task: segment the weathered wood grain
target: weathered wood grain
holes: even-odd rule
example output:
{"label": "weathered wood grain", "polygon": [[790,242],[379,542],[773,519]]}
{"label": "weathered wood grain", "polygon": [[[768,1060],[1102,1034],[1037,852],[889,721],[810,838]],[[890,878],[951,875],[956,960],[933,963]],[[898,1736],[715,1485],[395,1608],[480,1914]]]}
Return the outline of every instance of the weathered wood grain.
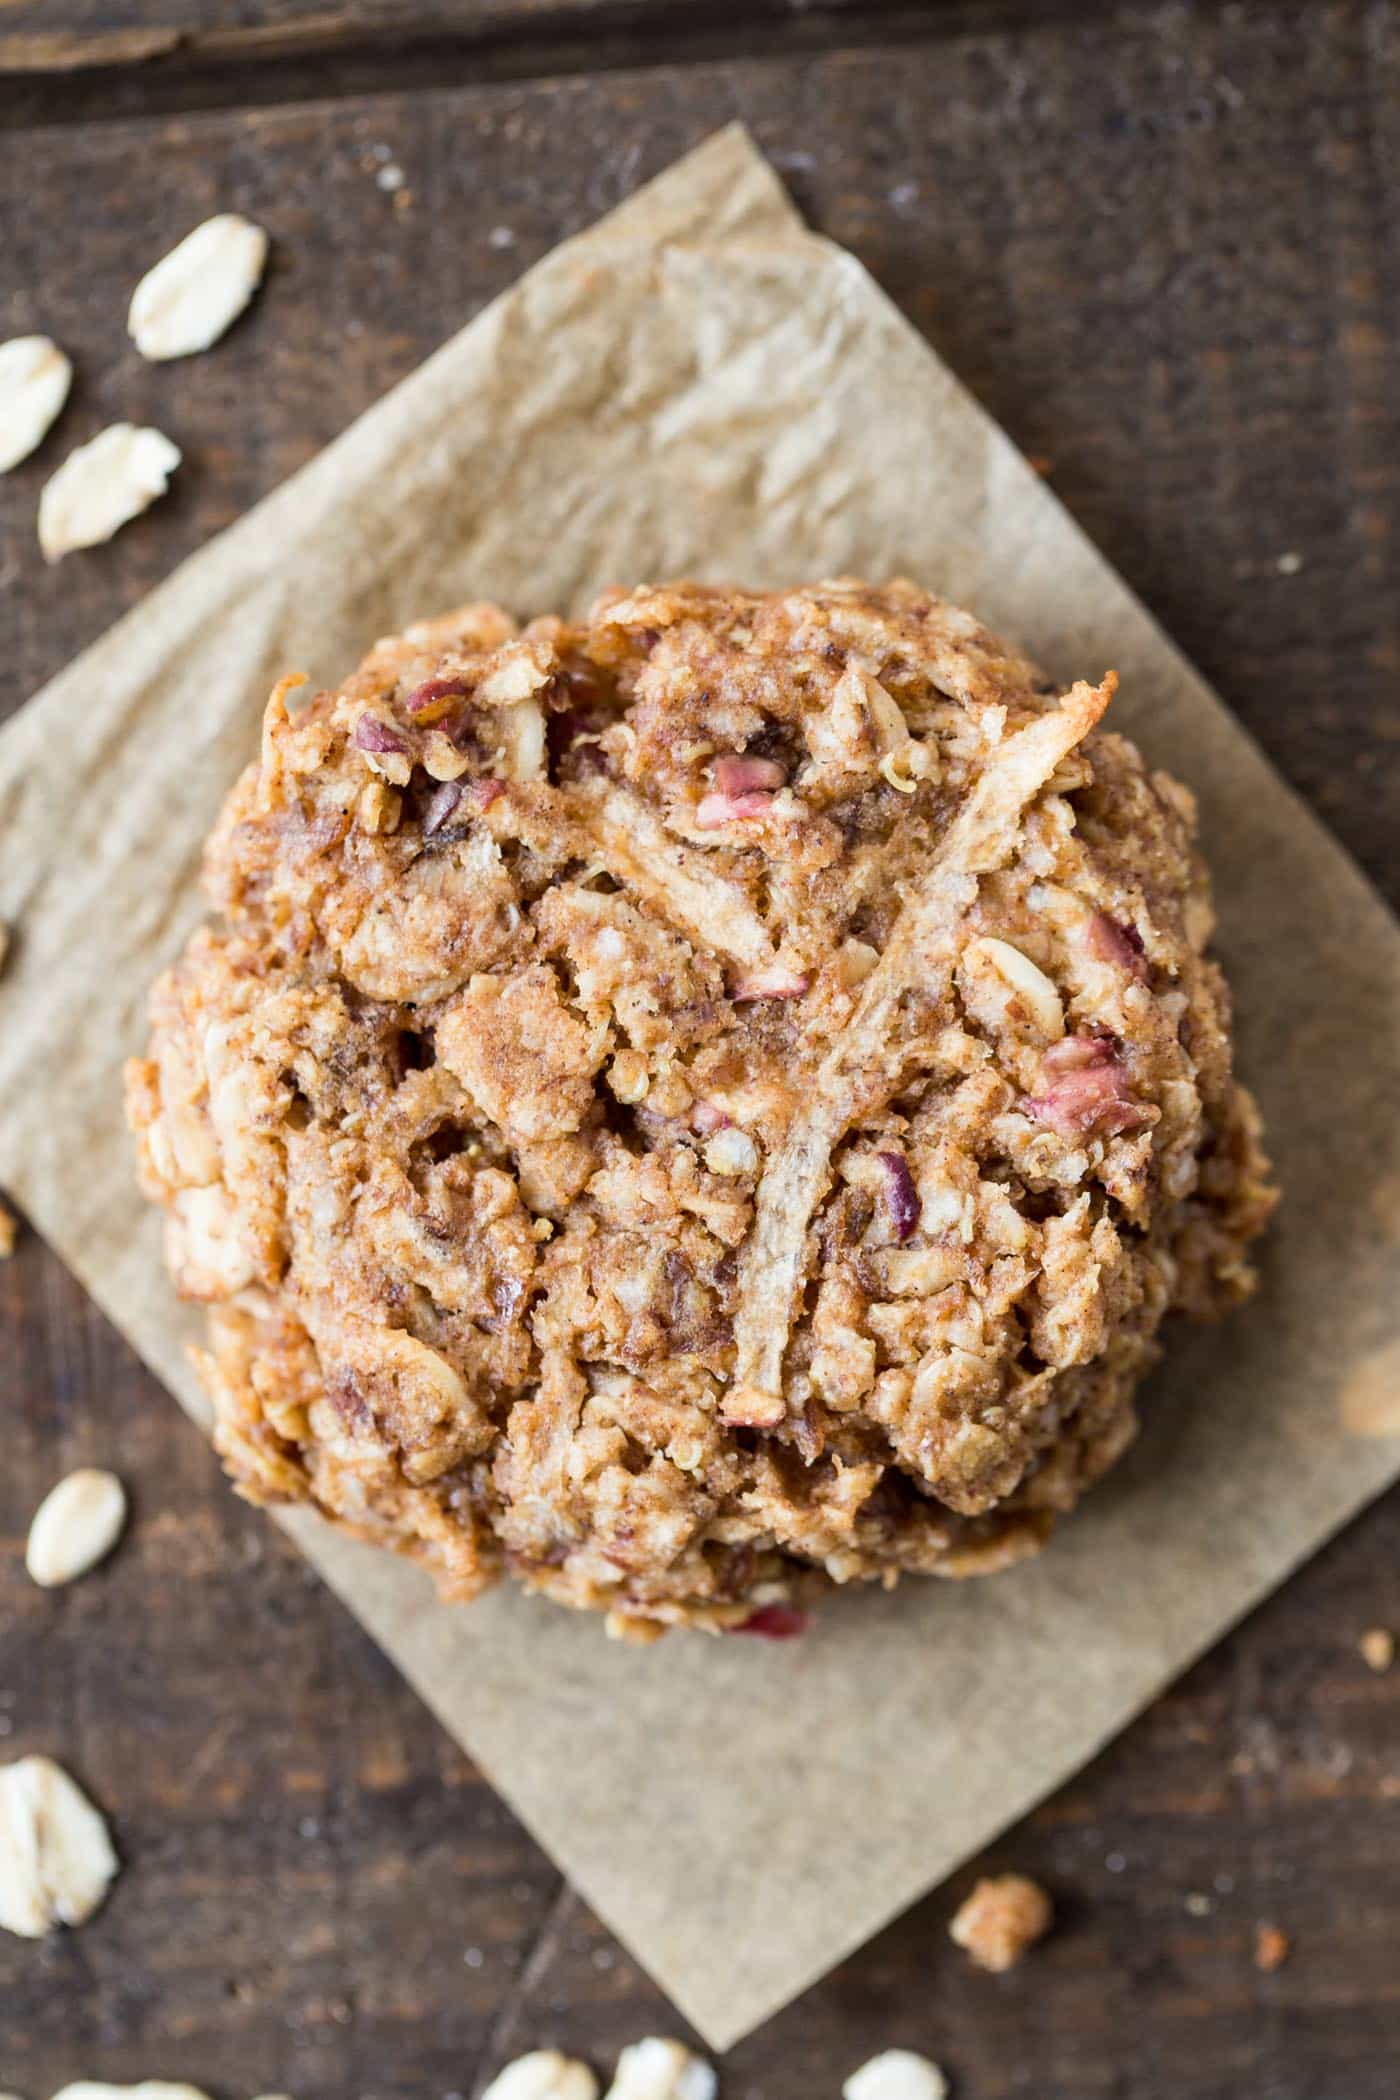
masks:
{"label": "weathered wood grain", "polygon": [[[852,246],[1048,474],[1076,513],[1395,902],[1400,902],[1397,535],[1400,531],[1400,262],[1389,217],[1400,137],[1400,9],[1320,0],[1304,6],[1124,8],[822,56],[402,93],[299,107],[12,131],[0,139],[0,336],[44,327],[76,357],[75,398],[36,460],[0,481],[1,708],[14,706],[197,545],[300,463],[528,263],[720,122],[746,117],[818,225]],[[81,1933],[40,1949],[0,1935],[0,2088],[41,2098],[75,2075],[189,2077],[224,2096],[286,2090],[304,2100],[470,2095],[510,2051],[555,2038],[605,2064],[625,2039],[674,2024],[663,2004],[272,1528],[226,1493],[208,1451],[33,1240],[0,1273],[0,1388],[8,1431],[0,1480],[0,1754],[59,1753],[111,1810],[128,1866],[105,1913]],[[725,2067],[728,2100],[820,2100],[861,2057],[895,2041],[928,2049],[956,2073],[961,2100],[1393,2100],[1400,2043],[1400,1671],[1372,1677],[1354,1649],[1366,1625],[1400,1622],[1400,1499],[1390,1496],[994,1854],[1045,1879],[1062,1907],[1055,1938],[1010,1978],[977,1977],[942,1934],[961,1876],[738,2051]],[[153,369],[124,342],[124,304],[137,275],[197,218],[224,206],[251,212],[274,232],[275,264],[257,305],[210,357]],[[68,447],[118,415],[160,422],[187,451],[172,496],[108,547],[45,570],[32,537],[38,488]],[[108,1568],[70,1592],[40,1594],[21,1571],[27,1514],[61,1470],[115,1458],[136,1494],[132,1534]],[[1251,1964],[1253,1926],[1267,1918],[1295,1937],[1293,1960],[1269,1978]],[[381,148],[406,172],[406,207],[377,185]]]}

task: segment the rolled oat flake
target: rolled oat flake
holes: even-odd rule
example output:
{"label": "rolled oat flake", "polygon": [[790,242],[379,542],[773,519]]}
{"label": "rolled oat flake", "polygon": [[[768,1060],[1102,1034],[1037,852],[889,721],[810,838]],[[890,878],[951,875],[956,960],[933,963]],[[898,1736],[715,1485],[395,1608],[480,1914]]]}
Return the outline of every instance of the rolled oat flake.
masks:
{"label": "rolled oat flake", "polygon": [[72,365],[62,350],[47,336],[31,335],[0,343],[0,473],[5,473],[28,457],[39,445],[63,407],[71,387]]}
{"label": "rolled oat flake", "polygon": [[715,2100],[718,2082],[713,2067],[676,2040],[649,2036],[623,2049],[606,2100]]}
{"label": "rolled oat flake", "polygon": [[941,2069],[925,2057],[908,2050],[897,2048],[885,2051],[868,2061],[848,2077],[841,2088],[845,2100],[946,2100],[948,2083]]}
{"label": "rolled oat flake", "polygon": [[41,491],[37,534],[46,560],[53,564],[69,553],[105,541],[162,495],[182,457],[178,448],[158,430],[121,423],[112,425],[69,455]]}
{"label": "rolled oat flake", "polygon": [[77,1579],[95,1567],[114,1547],[125,1523],[127,1502],[122,1482],[110,1472],[94,1468],[81,1468],[67,1475],[44,1498],[31,1522],[26,1551],[26,1565],[32,1580],[43,1587],[57,1587]]}
{"label": "rolled oat flake", "polygon": [[144,2080],[134,2085],[120,2086],[101,2081],[81,2080],[64,2086],[53,2100],[209,2100],[202,2090],[189,2085],[158,2080]]}
{"label": "rolled oat flake", "polygon": [[198,226],[142,278],[133,295],[128,316],[128,330],[142,356],[155,362],[202,352],[218,340],[249,303],[262,277],[270,242],[263,229],[238,214],[219,214]]}
{"label": "rolled oat flake", "polygon": [[567,2058],[554,2048],[530,2051],[504,2067],[481,2096],[481,2100],[597,2100],[598,2084],[589,2068],[581,2061]]}
{"label": "rolled oat flake", "polygon": [[97,1909],[119,1867],[104,1819],[66,1772],[46,1756],[30,1756],[0,1768],[0,1927],[24,1937],[41,1938],[57,1924],[79,1926]]}

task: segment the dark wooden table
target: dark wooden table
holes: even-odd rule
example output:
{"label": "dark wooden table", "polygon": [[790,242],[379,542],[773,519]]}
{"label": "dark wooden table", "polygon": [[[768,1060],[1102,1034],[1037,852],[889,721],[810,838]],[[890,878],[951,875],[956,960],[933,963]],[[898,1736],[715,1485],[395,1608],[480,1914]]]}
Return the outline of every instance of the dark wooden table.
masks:
{"label": "dark wooden table", "polygon": [[[0,338],[43,328],[75,355],[75,401],[37,458],[0,483],[1,711],[12,708],[199,544],[285,476],[530,262],[719,124],[743,116],[818,226],[852,246],[1010,431],[1394,903],[1400,903],[1400,362],[1399,358],[1400,5],[1344,0],[1292,4],[812,6],[673,0],[0,0]],[[32,1235],[0,1273],[0,1754],[57,1753],[110,1809],[127,1868],[98,1921],[40,1947],[0,1934],[0,2086],[42,2100],[66,2078],[190,2078],[227,2100],[271,2089],[309,2100],[419,2100],[476,2093],[505,2056],[553,2039],[606,2065],[625,2040],[677,2021],[351,1621],[263,1520],[233,1501],[201,1441]],[[865,2055],[897,2041],[929,2050],[970,2100],[1395,2100],[1400,2080],[1400,1669],[1375,1677],[1356,1652],[1364,1628],[1400,1624],[1400,1497],[1392,1494],[991,1855],[1045,1880],[1060,1907],[1055,1937],[1012,1977],[976,1975],[943,1933],[968,1869],[729,2058],[727,2100],[822,2100]],[[267,293],[214,356],[153,369],[125,342],[124,307],[134,278],[200,217],[228,207],[255,215],[277,242]],[[172,497],[109,547],[46,571],[33,541],[38,488],[68,447],[119,415],[158,421],[187,451]],[[28,1513],[56,1475],[91,1458],[114,1459],[136,1497],[131,1536],[106,1571],[66,1593],[40,1594],[21,1567]],[[1251,1955],[1260,1921],[1290,1934],[1292,1959],[1263,1975]],[[375,180],[386,156],[406,174],[397,196]]]}

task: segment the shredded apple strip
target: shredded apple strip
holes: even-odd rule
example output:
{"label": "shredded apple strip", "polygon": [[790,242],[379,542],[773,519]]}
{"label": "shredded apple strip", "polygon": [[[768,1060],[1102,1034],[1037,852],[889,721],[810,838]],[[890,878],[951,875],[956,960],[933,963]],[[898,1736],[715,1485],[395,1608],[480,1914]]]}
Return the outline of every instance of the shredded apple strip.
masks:
{"label": "shredded apple strip", "polygon": [[1117,686],[1116,675],[1110,672],[1098,688],[1079,681],[1057,707],[1008,739],[989,761],[938,851],[922,886],[910,897],[848,1023],[817,1071],[811,1104],[795,1121],[782,1148],[771,1157],[757,1190],[754,1226],[743,1258],[736,1335],[736,1375],[722,1411],[729,1422],[773,1426],[784,1416],[781,1375],[812,1217],[829,1184],[831,1154],[853,1119],[869,1106],[869,1074],[878,1071],[885,1090],[897,1078],[885,1068],[884,1055],[900,998],[915,985],[925,998],[941,999],[951,979],[958,952],[956,929],[976,898],[979,879],[1007,863],[1015,849],[1021,815],[1067,755],[1100,720]]}
{"label": "shredded apple strip", "polygon": [[650,904],[667,922],[712,952],[751,969],[773,961],[773,948],[764,925],[731,883],[708,867],[706,854],[687,847],[668,832],[641,798],[613,785],[599,796],[591,812],[592,821],[580,821],[555,789],[533,786],[527,791],[508,792],[490,805],[488,820],[495,837],[514,836],[542,852],[557,852],[562,842],[571,856],[600,865],[638,899]]}

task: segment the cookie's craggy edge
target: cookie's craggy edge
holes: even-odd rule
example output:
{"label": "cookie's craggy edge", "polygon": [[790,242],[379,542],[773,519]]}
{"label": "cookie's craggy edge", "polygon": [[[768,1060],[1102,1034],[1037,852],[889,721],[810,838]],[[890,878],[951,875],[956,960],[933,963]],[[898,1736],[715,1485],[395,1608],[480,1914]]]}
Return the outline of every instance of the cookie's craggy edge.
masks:
{"label": "cookie's craggy edge", "polygon": [[224,1461],[253,1500],[298,1500],[433,1567],[447,1592],[468,1597],[504,1572],[640,1635],[674,1622],[780,1631],[822,1582],[981,1572],[1027,1552],[1132,1439],[1134,1394],[1169,1308],[1205,1315],[1251,1287],[1243,1250],[1273,1207],[1252,1104],[1231,1078],[1227,991],[1205,948],[1212,920],[1189,794],[1097,724],[1113,682],[1059,696],[973,619],[914,588],[840,582],[769,597],[683,585],[610,594],[577,626],[472,607],[380,644],[345,687],[291,713],[286,680],[267,707],[261,757],[232,794],[209,845],[205,881],[220,915],[154,989],[151,1057],[128,1071],[145,1189],[167,1208],[169,1263],[183,1293],[210,1301],[209,1384]]}

